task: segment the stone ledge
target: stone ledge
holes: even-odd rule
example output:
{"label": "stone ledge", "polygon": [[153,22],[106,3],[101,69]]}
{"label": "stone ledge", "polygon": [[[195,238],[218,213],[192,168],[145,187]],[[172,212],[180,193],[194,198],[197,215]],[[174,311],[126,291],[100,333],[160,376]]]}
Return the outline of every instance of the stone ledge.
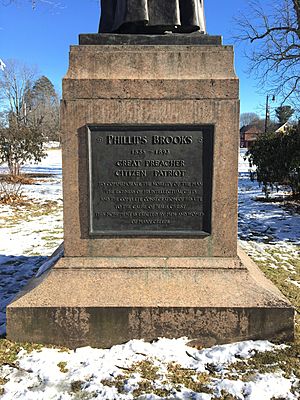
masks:
{"label": "stone ledge", "polygon": [[141,34],[137,35],[133,34],[98,34],[100,33],[92,34],[79,34],[79,44],[82,45],[191,45],[189,44],[198,45],[222,45],[222,36],[212,36],[196,32],[197,33],[185,34],[168,33],[161,35],[151,35]]}
{"label": "stone ledge", "polygon": [[192,99],[196,100],[211,99],[216,101],[223,100],[234,100],[238,97],[239,89],[238,79],[200,79],[196,80],[192,79],[170,79],[166,80],[154,79],[63,79],[64,100],[95,99],[149,99],[179,100]]}
{"label": "stone ledge", "polygon": [[166,269],[173,270],[186,269],[190,270],[197,269],[245,269],[238,258],[208,257],[67,257],[62,259],[55,265],[55,269],[62,270],[76,269],[79,270],[105,270],[109,269],[114,270],[118,269],[133,270],[145,269],[152,270],[162,270]]}
{"label": "stone ledge", "polygon": [[260,282],[255,281],[245,269],[174,269],[169,268],[161,269],[107,269],[64,269],[54,268],[43,282],[22,297],[17,300],[9,307],[18,308],[26,306],[31,307],[96,307],[100,308],[121,307],[165,307],[210,308],[235,307],[239,308],[258,307],[288,308],[289,304],[284,297]]}

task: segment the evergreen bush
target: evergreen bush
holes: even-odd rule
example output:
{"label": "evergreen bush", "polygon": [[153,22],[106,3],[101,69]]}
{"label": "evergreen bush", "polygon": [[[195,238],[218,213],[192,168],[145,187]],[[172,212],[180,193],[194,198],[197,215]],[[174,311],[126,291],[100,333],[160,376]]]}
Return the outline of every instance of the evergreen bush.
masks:
{"label": "evergreen bush", "polygon": [[294,195],[300,195],[300,124],[299,126],[291,128],[286,132],[270,132],[261,134],[245,155],[249,157],[250,166],[256,166],[256,172],[251,173],[251,180],[257,179],[263,190],[267,198],[271,191],[281,186],[285,186],[289,187]]}

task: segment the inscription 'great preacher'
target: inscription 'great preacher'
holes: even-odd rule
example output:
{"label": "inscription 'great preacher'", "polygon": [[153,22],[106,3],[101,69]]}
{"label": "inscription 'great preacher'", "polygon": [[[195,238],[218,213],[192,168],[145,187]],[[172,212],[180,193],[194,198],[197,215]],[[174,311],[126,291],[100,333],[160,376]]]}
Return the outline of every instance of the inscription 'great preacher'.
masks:
{"label": "inscription 'great preacher'", "polygon": [[123,127],[89,126],[89,176],[90,198],[90,235],[150,236],[201,235],[210,233],[210,208],[211,190],[213,126],[184,127],[180,126],[140,127]]}

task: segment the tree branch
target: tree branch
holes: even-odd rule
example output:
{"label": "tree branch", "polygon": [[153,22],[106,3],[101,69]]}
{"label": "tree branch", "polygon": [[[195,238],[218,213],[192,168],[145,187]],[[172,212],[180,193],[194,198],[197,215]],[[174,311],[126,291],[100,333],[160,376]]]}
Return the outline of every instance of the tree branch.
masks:
{"label": "tree branch", "polygon": [[[250,11],[236,19],[237,25],[237,33],[235,36],[238,42],[248,42],[251,46],[245,47],[246,55],[249,61],[249,73],[254,74],[259,83],[261,88],[265,87],[268,92],[271,90],[285,99],[299,99],[300,69],[300,0],[273,0],[273,5],[269,8],[266,6],[262,7],[259,0],[252,0],[250,3]],[[300,110],[300,104],[298,104],[298,110]]]}

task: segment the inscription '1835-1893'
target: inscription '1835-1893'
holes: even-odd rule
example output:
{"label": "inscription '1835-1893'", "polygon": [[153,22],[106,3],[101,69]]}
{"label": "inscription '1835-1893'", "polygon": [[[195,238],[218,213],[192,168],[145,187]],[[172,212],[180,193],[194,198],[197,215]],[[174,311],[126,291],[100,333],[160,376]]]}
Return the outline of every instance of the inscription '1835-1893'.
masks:
{"label": "inscription '1835-1893'", "polygon": [[177,236],[206,235],[210,233],[211,225],[211,202],[213,143],[213,126],[177,126],[88,126],[89,170],[90,216],[90,235],[138,236]]}

